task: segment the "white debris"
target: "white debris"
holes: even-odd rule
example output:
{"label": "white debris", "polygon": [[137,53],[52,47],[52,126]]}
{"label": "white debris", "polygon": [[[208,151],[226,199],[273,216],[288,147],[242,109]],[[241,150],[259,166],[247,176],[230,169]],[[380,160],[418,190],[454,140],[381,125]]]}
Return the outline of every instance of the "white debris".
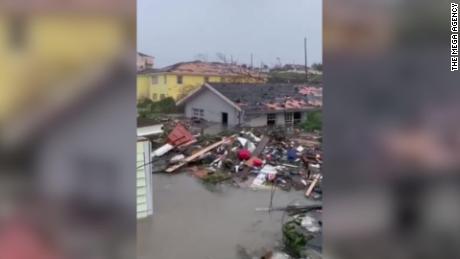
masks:
{"label": "white debris", "polygon": [[170,144],[166,144],[153,151],[152,153],[152,157],[160,157],[162,156],[174,148],[174,146]]}
{"label": "white debris", "polygon": [[276,174],[277,172],[276,168],[272,166],[267,164],[268,165],[266,165],[260,170],[260,174]]}
{"label": "white debris", "polygon": [[177,163],[178,163],[184,160],[185,159],[185,155],[181,154],[177,154],[179,155],[176,155],[170,159],[170,162],[174,164]]}
{"label": "white debris", "polygon": [[252,142],[245,138],[239,137],[237,138],[240,143],[243,147],[245,147],[252,153],[256,149],[256,145]]}
{"label": "white debris", "polygon": [[271,259],[289,259],[292,258],[288,255],[284,253],[279,252],[275,252],[271,257]]}
{"label": "white debris", "polygon": [[155,125],[149,126],[137,128],[137,136],[139,137],[143,137],[157,135],[163,134],[164,130],[163,129],[163,124],[159,124]]}
{"label": "white debris", "polygon": [[251,188],[260,189],[267,188],[267,186],[265,186],[266,179],[266,175],[261,173],[257,175],[257,176],[253,181],[251,185]]}
{"label": "white debris", "polygon": [[301,222],[301,226],[307,230],[307,231],[315,233],[320,231],[321,229],[321,228],[318,221],[314,218],[311,216],[307,214],[303,218]]}
{"label": "white debris", "polygon": [[247,148],[251,153],[255,151],[256,147],[254,143],[249,141],[247,147]]}
{"label": "white debris", "polygon": [[240,137],[237,138],[241,145],[244,146],[245,146],[248,141],[247,139]]}
{"label": "white debris", "polygon": [[253,141],[258,142],[262,141],[260,140],[262,139],[256,136],[251,132],[248,132],[247,135],[251,137]]}

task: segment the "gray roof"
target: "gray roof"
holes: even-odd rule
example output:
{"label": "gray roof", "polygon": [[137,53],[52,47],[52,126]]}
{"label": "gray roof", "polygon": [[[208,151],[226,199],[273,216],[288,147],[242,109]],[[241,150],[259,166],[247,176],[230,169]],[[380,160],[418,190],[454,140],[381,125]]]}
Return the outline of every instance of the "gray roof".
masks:
{"label": "gray roof", "polygon": [[152,57],[152,58],[154,57],[140,52],[137,53],[141,56],[148,57]]}

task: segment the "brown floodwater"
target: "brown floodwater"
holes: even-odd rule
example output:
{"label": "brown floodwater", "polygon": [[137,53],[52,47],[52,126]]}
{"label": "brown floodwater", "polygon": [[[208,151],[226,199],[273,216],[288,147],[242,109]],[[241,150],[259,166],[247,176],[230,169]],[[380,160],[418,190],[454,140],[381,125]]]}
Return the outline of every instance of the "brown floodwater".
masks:
{"label": "brown floodwater", "polygon": [[[220,185],[215,188],[209,188],[192,176],[183,173],[176,175],[154,174],[153,179],[154,191],[154,214],[151,218],[138,221],[138,258],[143,259],[226,259],[243,258],[240,253],[242,248],[255,255],[281,246],[282,235],[281,230],[283,212],[257,212],[255,208],[265,208],[269,206],[270,198],[270,190],[253,190],[236,188],[229,185]],[[294,191],[288,192],[277,190],[274,195],[273,206],[284,206],[296,200],[301,204],[312,204],[315,203],[304,198],[303,193]]]}

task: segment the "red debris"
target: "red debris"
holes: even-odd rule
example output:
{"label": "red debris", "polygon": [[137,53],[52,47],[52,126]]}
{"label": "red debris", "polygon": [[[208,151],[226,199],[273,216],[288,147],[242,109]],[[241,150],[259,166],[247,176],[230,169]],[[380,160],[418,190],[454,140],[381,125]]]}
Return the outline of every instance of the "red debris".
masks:
{"label": "red debris", "polygon": [[245,149],[241,149],[238,153],[238,158],[241,160],[247,160],[251,158],[251,152],[249,150]]}
{"label": "red debris", "polygon": [[172,145],[177,146],[193,141],[194,139],[193,135],[185,128],[182,124],[178,123],[168,136],[168,142]]}
{"label": "red debris", "polygon": [[256,158],[254,159],[253,160],[253,166],[258,167],[262,166],[263,163],[262,160],[261,160],[257,158]]}
{"label": "red debris", "polygon": [[273,103],[266,103],[265,105],[267,109],[272,110],[281,110],[298,109],[310,107],[312,106],[309,103],[304,100],[298,100],[291,98],[286,98],[286,99]]}
{"label": "red debris", "polygon": [[263,165],[263,161],[260,159],[256,157],[251,157],[245,164],[251,167],[261,167]]}

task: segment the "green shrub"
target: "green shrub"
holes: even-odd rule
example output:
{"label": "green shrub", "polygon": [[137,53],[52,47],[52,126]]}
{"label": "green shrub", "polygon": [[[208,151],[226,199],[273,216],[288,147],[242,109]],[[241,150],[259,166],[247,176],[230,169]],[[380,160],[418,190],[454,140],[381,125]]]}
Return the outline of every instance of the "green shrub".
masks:
{"label": "green shrub", "polygon": [[144,118],[153,118],[163,113],[172,113],[176,112],[176,105],[174,99],[170,97],[169,97],[162,100],[155,102],[147,98],[140,100],[137,105],[137,110],[139,117]]}
{"label": "green shrub", "polygon": [[322,116],[321,111],[314,111],[316,112],[309,113],[305,122],[301,124],[301,128],[308,132],[316,131],[320,131],[322,128]]}

